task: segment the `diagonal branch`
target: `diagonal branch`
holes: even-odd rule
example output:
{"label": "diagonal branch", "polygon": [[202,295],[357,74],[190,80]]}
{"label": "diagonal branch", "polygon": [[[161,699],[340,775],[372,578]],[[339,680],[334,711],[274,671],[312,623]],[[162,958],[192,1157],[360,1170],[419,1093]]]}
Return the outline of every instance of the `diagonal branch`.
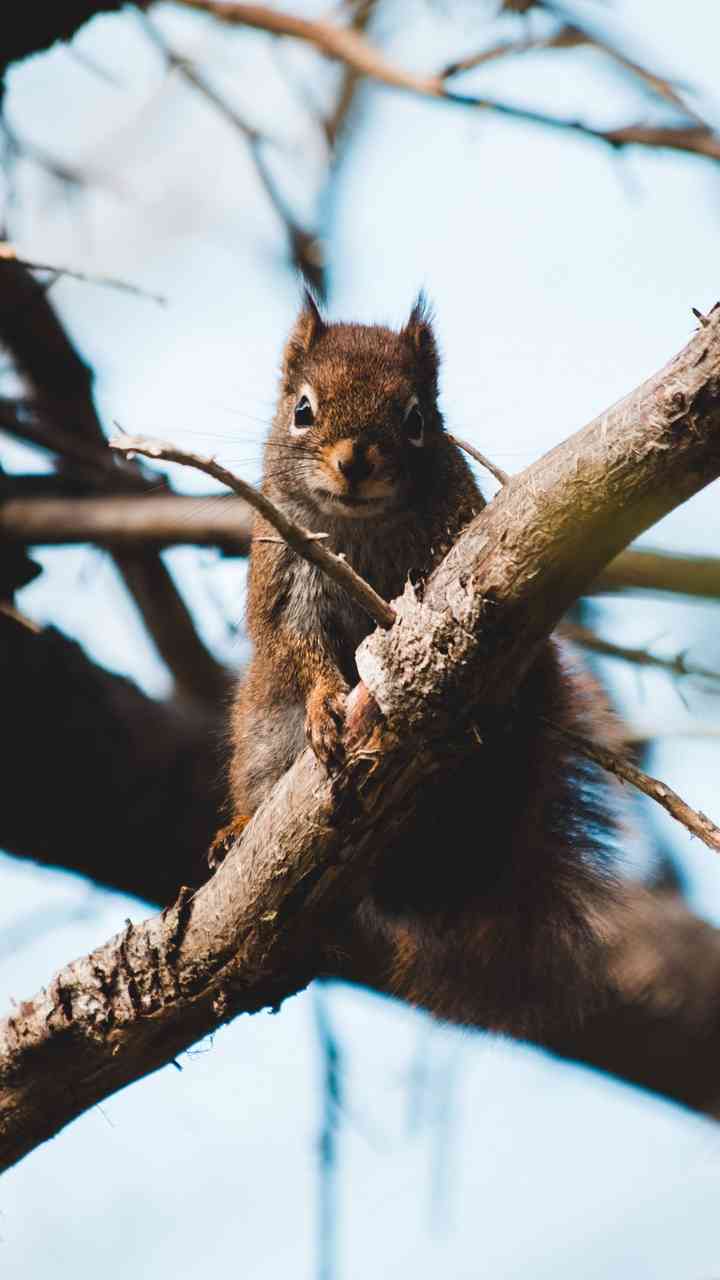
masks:
{"label": "diagonal branch", "polygon": [[326,536],[311,533],[292,520],[263,493],[231,472],[213,459],[178,449],[174,444],[142,437],[126,436],[110,440],[110,447],[129,456],[140,454],[150,458],[179,463],[199,470],[219,481],[235,492],[257,511],[264,521],[272,526],[296,553],[318,567],[342,587],[379,626],[389,629],[395,620],[394,610],[368,583],[357,574],[344,558],[325,547],[320,539]]}
{"label": "diagonal branch", "polygon": [[253,818],[216,873],[194,896],[182,889],[174,908],[126,930],[90,955],[65,967],[45,990],[21,1005],[0,1028],[0,1130],[4,1162],[7,1166],[108,1093],[169,1061],[183,1048],[237,1014],[280,1001],[322,969],[321,949],[341,908],[344,914],[363,891],[375,860],[413,810],[414,796],[432,769],[474,749],[463,715],[469,705],[491,713],[506,703],[564,610],[622,545],[720,475],[720,310],[665,369],[512,481],[468,527],[432,576],[421,604],[409,590],[396,604],[397,620],[390,631],[374,631],[357,651],[361,680],[348,701],[347,764],[332,778],[308,750],[302,754]]}

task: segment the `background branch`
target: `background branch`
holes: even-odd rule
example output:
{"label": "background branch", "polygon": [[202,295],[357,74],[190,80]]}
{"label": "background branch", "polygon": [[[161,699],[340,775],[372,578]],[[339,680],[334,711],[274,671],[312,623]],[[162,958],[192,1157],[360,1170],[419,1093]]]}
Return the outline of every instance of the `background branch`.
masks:
{"label": "background branch", "polygon": [[[106,449],[105,437],[92,398],[92,374],[76,350],[42,288],[18,261],[0,261],[0,339],[12,356],[19,372],[34,390],[45,421],[48,445],[62,451],[62,435],[76,435],[83,450],[87,447],[94,456]],[[128,556],[121,552],[114,558],[119,571],[139,609],[159,653],[173,675],[180,690],[189,695],[214,702],[222,698],[227,687],[227,673],[203,645],[170,574],[158,554],[150,549]],[[61,434],[56,437],[53,428],[57,422]]]}

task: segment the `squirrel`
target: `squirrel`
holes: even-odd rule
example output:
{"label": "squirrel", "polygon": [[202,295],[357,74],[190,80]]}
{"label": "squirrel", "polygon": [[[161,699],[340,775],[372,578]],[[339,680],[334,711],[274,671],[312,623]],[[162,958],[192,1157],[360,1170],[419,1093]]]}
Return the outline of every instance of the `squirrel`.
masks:
{"label": "squirrel", "polygon": [[[545,721],[586,732],[605,716],[589,680],[573,672],[554,641],[549,641],[526,677],[504,722],[485,732],[478,748],[452,775],[428,779],[410,826],[380,858],[369,893],[339,930],[339,943],[325,953],[323,973],[373,984],[445,1018],[538,1039],[584,1010],[602,987],[601,911],[614,883],[608,861],[609,805],[582,762]],[[269,497],[311,532],[320,532],[387,601],[401,594],[409,578],[417,592],[462,529],[486,505],[464,456],[446,432],[438,405],[439,356],[429,306],[421,293],[400,332],[383,326],[326,322],[308,292],[285,349],[277,409],[265,448],[262,489]],[[237,831],[307,745],[331,771],[342,761],[344,700],[358,679],[354,652],[375,624],[336,584],[278,540],[257,516],[249,570],[247,625],[254,655],[236,693],[231,722],[230,790]]]}

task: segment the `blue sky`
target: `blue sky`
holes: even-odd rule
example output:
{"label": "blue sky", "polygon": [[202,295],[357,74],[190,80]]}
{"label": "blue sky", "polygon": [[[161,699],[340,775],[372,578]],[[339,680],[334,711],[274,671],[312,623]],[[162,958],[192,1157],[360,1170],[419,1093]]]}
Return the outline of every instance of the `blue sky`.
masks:
{"label": "blue sky", "polygon": [[[590,142],[367,88],[326,215],[333,315],[399,323],[422,284],[434,299],[444,360],[443,397],[448,423],[510,470],[521,467],[654,372],[685,342],[693,327],[690,306],[708,309],[719,295],[720,170],[695,158],[633,151],[617,156]],[[633,1089],[521,1047],[443,1027],[386,1000],[336,987],[326,996],[347,1060],[347,1097],[341,1122],[340,1239],[342,1280],[377,1275],[606,1278],[707,1280],[720,1269],[716,1227],[720,1148],[716,1126]],[[8,106],[17,131],[94,174],[89,190],[66,200],[28,164],[17,174],[16,239],[27,255],[124,277],[168,296],[167,308],[65,280],[53,288],[68,324],[97,373],[103,418],[209,450],[253,478],[272,405],[278,355],[296,303],[296,284],[283,266],[283,241],[236,136],[175,80],[168,82],[132,16],[96,20],[76,42],[120,83],[101,79],[60,49],[12,73]],[[279,1015],[242,1019],[172,1067],[108,1100],[6,1175],[0,1188],[0,1273],[25,1279],[170,1274],[192,1280],[214,1267],[260,1280],[313,1275],[320,1074],[310,994],[288,1001]],[[295,208],[310,215],[324,158],[315,127],[286,88],[278,56],[322,98],[328,87],[305,50],[271,51],[262,36],[234,36],[168,7],[157,16],[168,36],[212,70],[218,86],[257,122],[269,116],[279,139],[272,161]],[[8,858],[0,860],[0,1004],[30,993],[64,962],[147,912],[144,905]],[[48,572],[21,596],[26,612],[79,638],[99,660],[161,693],[166,681],[107,559],[87,548],[40,552]],[[651,769],[717,819],[717,744],[696,730],[716,723],[716,702],[689,688],[686,708],[665,679],[608,670],[629,720],[663,730]],[[720,21],[715,3],[626,0],[613,6],[577,5],[620,30],[635,54],[700,91],[705,112],[720,122],[716,77]],[[642,118],[648,102],[589,52],[536,57],[476,74],[467,86],[600,124]],[[704,664],[720,666],[715,613],[705,604],[604,601],[598,604],[598,625],[607,635],[672,653],[685,646]],[[168,556],[208,640],[225,659],[239,662],[244,649],[226,625],[243,617],[243,566],[186,548]],[[440,5],[395,2],[383,27],[387,48],[410,65],[434,67],[473,44],[471,12],[450,39]],[[720,918],[720,866],[662,814],[643,812],[649,832],[628,855],[662,835],[685,867],[695,908]],[[720,530],[716,488],[709,489],[646,535],[652,545],[713,553]],[[6,465],[27,465],[24,450],[6,447]],[[183,472],[173,478],[186,490],[208,486]]]}

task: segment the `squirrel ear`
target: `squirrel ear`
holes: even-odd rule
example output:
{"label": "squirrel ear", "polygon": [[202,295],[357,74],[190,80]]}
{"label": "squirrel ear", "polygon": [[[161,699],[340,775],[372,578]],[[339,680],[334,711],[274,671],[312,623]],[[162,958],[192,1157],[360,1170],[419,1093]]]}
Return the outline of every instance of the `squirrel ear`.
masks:
{"label": "squirrel ear", "polygon": [[319,337],[325,331],[326,326],[312,292],[306,285],[303,291],[303,304],[285,348],[283,364],[283,374],[286,381],[290,381],[298,366]]}
{"label": "squirrel ear", "polygon": [[432,308],[423,290],[421,290],[413,306],[407,323],[401,333],[410,344],[415,354],[423,376],[436,392],[439,367],[439,354],[432,323],[433,319]]}

